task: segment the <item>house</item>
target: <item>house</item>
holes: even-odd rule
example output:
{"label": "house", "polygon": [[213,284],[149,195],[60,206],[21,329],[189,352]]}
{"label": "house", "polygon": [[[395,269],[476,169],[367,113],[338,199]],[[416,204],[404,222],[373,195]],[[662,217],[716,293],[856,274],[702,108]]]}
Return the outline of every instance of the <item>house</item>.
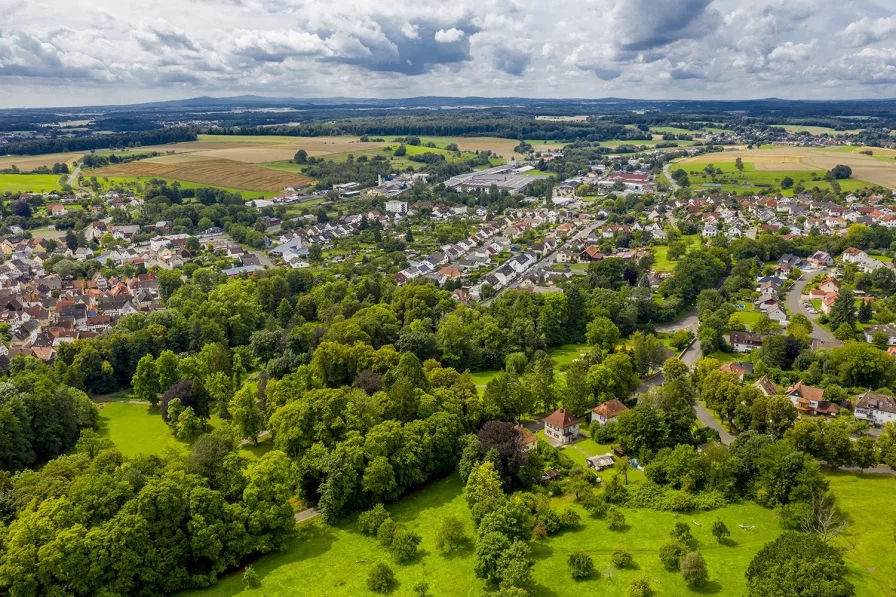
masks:
{"label": "house", "polygon": [[48,205],[48,210],[51,216],[55,217],[59,217],[65,215],[66,211],[65,207],[59,203],[55,203]]}
{"label": "house", "polygon": [[839,292],[828,292],[823,298],[821,304],[821,311],[825,314],[829,314],[834,305],[839,297]]}
{"label": "house", "polygon": [[718,236],[718,228],[714,225],[708,224],[703,227],[702,236],[708,238],[713,238]]}
{"label": "house", "polygon": [[534,434],[522,425],[518,423],[515,428],[519,435],[520,442],[523,452],[528,452],[537,448],[538,439]]}
{"label": "house", "polygon": [[586,458],[586,465],[593,470],[600,471],[614,467],[615,461],[613,453],[606,453],[603,454]]}
{"label": "house", "polygon": [[819,285],[819,289],[827,293],[839,292],[841,285],[839,281],[831,277],[826,277]]}
{"label": "house", "polygon": [[808,386],[801,380],[785,390],[785,396],[790,399],[795,408],[802,413],[811,416],[830,416],[838,414],[840,409],[838,405],[823,400],[824,389]]}
{"label": "house", "polygon": [[762,335],[749,332],[731,332],[729,339],[729,342],[735,352],[745,353],[746,352],[750,352],[761,347],[764,339]]}
{"label": "house", "polygon": [[604,259],[604,254],[600,252],[598,248],[594,246],[587,247],[580,253],[579,258],[580,261],[598,261]]}
{"label": "house", "polygon": [[888,395],[884,394],[875,393],[868,391],[856,397],[854,413],[854,417],[859,420],[864,420],[874,425],[882,425],[889,422],[896,422],[896,399]]}
{"label": "house", "polygon": [[864,330],[865,340],[870,343],[873,342],[875,334],[883,334],[887,336],[887,344],[890,346],[896,346],[896,326],[892,325],[875,325]]}
{"label": "house", "polygon": [[751,363],[739,362],[729,362],[719,368],[724,373],[729,373],[737,376],[740,381],[743,381],[745,375],[753,372],[753,366]]}
{"label": "house", "polygon": [[581,421],[572,415],[563,408],[559,408],[544,419],[544,431],[546,438],[564,444],[570,444],[578,438],[580,425]]}
{"label": "house", "polygon": [[602,425],[615,421],[621,413],[629,410],[623,403],[616,399],[612,399],[592,409],[591,418],[592,422],[598,422]]}
{"label": "house", "polygon": [[787,316],[786,314],[779,304],[768,308],[765,313],[770,319],[779,323],[780,324],[786,324],[787,320]]}
{"label": "house", "polygon": [[752,385],[757,389],[765,396],[775,396],[778,392],[778,387],[766,376],[762,376]]}
{"label": "house", "polygon": [[808,258],[808,262],[819,267],[825,267],[833,265],[833,258],[826,252],[822,251],[818,251]]}
{"label": "house", "polygon": [[408,204],[405,202],[394,200],[390,200],[385,203],[385,210],[390,213],[404,214],[408,212],[407,211]]}
{"label": "house", "polygon": [[782,255],[778,262],[779,265],[788,265],[792,268],[801,268],[805,265],[802,259],[798,256],[789,253]]}
{"label": "house", "polygon": [[858,269],[864,273],[869,273],[881,267],[885,267],[884,263],[873,258],[863,251],[850,246],[850,248],[845,249],[842,255],[842,261],[845,263],[851,263],[856,265]]}
{"label": "house", "polygon": [[560,264],[573,263],[577,263],[579,260],[579,254],[569,250],[564,249],[556,253],[555,262]]}

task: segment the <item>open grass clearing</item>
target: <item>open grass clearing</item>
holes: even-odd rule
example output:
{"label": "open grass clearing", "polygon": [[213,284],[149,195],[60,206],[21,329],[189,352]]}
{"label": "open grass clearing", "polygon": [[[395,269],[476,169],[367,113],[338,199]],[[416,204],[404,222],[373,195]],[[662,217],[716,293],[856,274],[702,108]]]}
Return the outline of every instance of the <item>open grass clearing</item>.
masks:
{"label": "open grass clearing", "polygon": [[61,189],[59,183],[60,175],[52,174],[0,174],[0,193],[7,192],[15,193],[22,192],[43,193]]}
{"label": "open grass clearing", "polygon": [[[647,574],[659,596],[672,597],[702,594],[737,597],[746,594],[745,571],[758,550],[782,532],[775,512],[750,503],[743,503],[704,513],[681,514],[625,508],[626,528],[617,532],[608,530],[605,523],[581,513],[584,521],[578,529],[563,532],[531,544],[534,561],[532,595],[549,597],[580,594],[622,596],[633,577]],[[441,520],[450,515],[460,519],[472,539],[473,524],[461,494],[462,484],[455,473],[387,507],[393,519],[422,535],[421,555],[416,561],[404,566],[394,564],[386,551],[372,538],[363,536],[356,530],[356,516],[329,527],[317,521],[301,525],[298,536],[281,552],[265,556],[252,564],[262,580],[257,589],[243,588],[239,573],[230,575],[211,588],[184,593],[193,597],[287,597],[298,593],[309,596],[368,594],[365,582],[368,571],[376,562],[388,562],[399,581],[394,595],[409,595],[414,584],[426,580],[435,596],[480,596],[487,585],[474,575],[475,556],[472,543],[450,557],[439,554],[435,542]],[[868,475],[834,474],[828,476],[833,490],[854,523],[839,542],[850,547],[845,554],[849,570],[849,580],[857,586],[856,595],[874,597],[895,595],[896,577],[893,573],[894,551],[891,525],[882,524],[879,510],[867,507],[868,496],[874,494],[876,503],[891,503],[896,497],[896,477]],[[666,571],[659,563],[658,551],[676,522],[689,522],[699,550],[707,560],[710,582],[697,593],[688,589],[678,573]],[[600,575],[575,583],[569,576],[565,558],[576,549],[590,554]],[[611,553],[619,547],[632,552],[637,568],[617,571],[610,566]],[[730,543],[719,545],[711,535],[711,525],[718,517],[732,532]],[[569,504],[568,498],[556,498],[553,503],[560,508]],[[754,530],[743,530],[738,525],[754,526]]]}
{"label": "open grass clearing", "polygon": [[[651,247],[655,260],[652,270],[660,272],[669,272],[674,271],[678,262],[668,259],[668,245],[658,245]],[[700,234],[684,235],[680,238],[687,244],[687,253],[701,246]]]}
{"label": "open grass clearing", "polygon": [[547,350],[548,354],[552,357],[555,368],[561,365],[568,365],[588,353],[592,347],[587,344],[566,344]]}

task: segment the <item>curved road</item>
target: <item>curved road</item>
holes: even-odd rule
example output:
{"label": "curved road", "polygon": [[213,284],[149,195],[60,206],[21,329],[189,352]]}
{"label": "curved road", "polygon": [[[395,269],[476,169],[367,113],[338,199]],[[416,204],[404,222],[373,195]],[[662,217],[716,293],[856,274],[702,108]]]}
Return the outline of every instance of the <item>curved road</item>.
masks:
{"label": "curved road", "polygon": [[77,178],[80,172],[81,168],[80,161],[76,168],[68,178],[68,185],[74,188],[77,181]]}
{"label": "curved road", "polygon": [[785,302],[788,311],[792,314],[802,314],[808,317],[813,323],[813,328],[810,338],[839,345],[843,343],[838,340],[829,332],[816,322],[817,315],[812,315],[805,310],[802,304],[801,297],[811,277],[804,273],[795,283],[793,287],[787,292]]}

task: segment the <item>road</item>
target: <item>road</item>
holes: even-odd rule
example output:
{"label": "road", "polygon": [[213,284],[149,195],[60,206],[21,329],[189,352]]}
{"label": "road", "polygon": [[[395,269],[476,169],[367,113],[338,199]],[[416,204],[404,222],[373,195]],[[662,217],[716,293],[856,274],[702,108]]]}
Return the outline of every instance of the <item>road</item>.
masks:
{"label": "road", "polygon": [[[270,259],[263,251],[241,245],[250,253],[258,257],[261,264],[264,268],[273,268],[274,264]],[[206,243],[213,241],[223,239],[238,244],[226,234],[217,234],[203,237],[201,242]]]}
{"label": "road", "polygon": [[78,176],[80,172],[81,168],[80,161],[75,170],[71,174],[68,179],[68,185],[75,189]]}
{"label": "road", "polygon": [[[552,265],[556,254],[577,241],[588,236],[597,228],[605,223],[605,220],[598,220],[583,229],[562,245],[558,246],[555,250],[550,253],[545,255],[542,259],[532,266],[528,271],[536,271],[540,268],[544,268]],[[521,274],[515,281],[498,291],[493,297],[482,302],[483,306],[489,306],[500,294],[509,289],[517,288],[522,278]],[[485,275],[490,274],[500,268],[496,268]]]}
{"label": "road", "polygon": [[833,343],[838,345],[843,344],[829,332],[816,322],[817,315],[813,315],[806,311],[802,304],[801,297],[810,279],[809,275],[803,274],[795,283],[793,287],[786,293],[785,304],[791,315],[799,313],[804,315],[814,322],[811,338],[821,341]]}
{"label": "road", "polygon": [[671,168],[675,162],[667,162],[663,168],[663,172],[667,180],[668,180],[673,191],[677,190],[680,188],[678,184],[675,180],[671,175]]}

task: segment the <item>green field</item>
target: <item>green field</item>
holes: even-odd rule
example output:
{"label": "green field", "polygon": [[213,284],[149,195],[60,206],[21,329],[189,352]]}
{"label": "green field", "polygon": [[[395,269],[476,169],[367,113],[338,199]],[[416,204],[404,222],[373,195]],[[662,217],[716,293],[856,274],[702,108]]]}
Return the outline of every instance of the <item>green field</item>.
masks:
{"label": "green field", "polygon": [[682,134],[689,135],[694,135],[699,136],[701,133],[701,131],[695,131],[676,127],[666,126],[662,126],[660,127],[650,127],[650,132],[653,134],[673,134],[678,135]]}
{"label": "green field", "polygon": [[823,134],[834,135],[855,134],[859,133],[862,129],[843,130],[837,130],[828,127],[814,126],[790,125],[770,125],[776,127],[783,128],[789,132],[796,133],[803,132],[807,132],[813,135],[821,135]]}
{"label": "green field", "polygon": [[614,148],[624,145],[631,145],[636,147],[643,146],[652,147],[662,143],[675,143],[680,147],[694,146],[695,141],[674,141],[652,140],[610,140],[608,141],[600,142],[599,145],[603,147]]}
{"label": "green field", "polygon": [[[655,260],[652,270],[659,272],[672,272],[675,268],[678,262],[668,259],[668,245],[660,245],[651,247]],[[700,246],[701,242],[701,237],[698,233],[693,235],[684,235],[680,238],[687,243],[688,247],[687,252],[689,252]]]}
{"label": "green field", "polygon": [[[683,514],[624,508],[627,528],[619,533],[608,530],[604,522],[584,515],[581,527],[532,543],[534,584],[532,596],[591,595],[623,596],[631,579],[646,573],[661,597],[693,596],[678,574],[661,568],[657,553],[676,521],[688,522],[708,565],[710,581],[696,593],[736,597],[746,594],[745,569],[758,550],[781,532],[776,512],[745,502],[707,513]],[[394,595],[409,595],[416,582],[427,581],[434,596],[480,596],[487,585],[473,574],[475,558],[472,546],[448,557],[440,554],[434,544],[440,520],[449,515],[462,519],[471,538],[474,528],[461,494],[461,482],[455,473],[388,507],[393,518],[422,535],[421,556],[417,561],[405,566],[395,565],[381,546],[356,530],[354,517],[331,527],[318,522],[305,523],[285,551],[266,556],[253,564],[261,579],[261,588],[245,589],[236,573],[210,588],[184,594],[199,597],[284,597],[298,594],[316,596],[368,594],[365,584],[367,572],[375,562],[387,561],[394,570],[399,584]],[[879,509],[867,507],[869,496],[874,495],[874,503],[887,504],[896,500],[896,478],[888,476],[833,474],[828,477],[842,507],[852,520],[852,525],[838,542],[845,546],[850,580],[857,586],[856,596],[873,597],[896,594],[896,577],[893,573],[896,550],[892,535],[892,521],[883,525]],[[591,555],[600,574],[589,580],[576,582],[570,578],[566,563],[567,555],[578,549]],[[637,569],[616,571],[609,564],[613,549],[624,548],[633,553]],[[719,517],[732,531],[731,543],[720,546],[710,534],[710,526]],[[556,499],[556,506],[567,505],[567,499]],[[743,530],[738,525],[755,526],[754,530]]]}
{"label": "green field", "polygon": [[[99,418],[100,434],[111,439],[122,453],[128,457],[143,453],[162,455],[170,451],[185,455],[189,450],[189,444],[176,439],[169,428],[162,419],[158,407],[126,402],[129,396],[121,395],[119,400],[102,403]],[[270,449],[270,441],[262,441],[258,446],[248,445],[241,448],[241,453],[252,460]],[[217,416],[213,416],[209,422],[213,428],[224,424]]]}
{"label": "green field", "polygon": [[166,182],[169,186],[176,183],[181,189],[214,188],[220,189],[227,192],[239,194],[246,200],[258,198],[267,198],[276,197],[282,193],[274,191],[252,191],[223,187],[224,186],[204,184],[158,177],[97,177],[104,189],[107,189],[119,186],[125,189],[134,189],[138,183],[145,184],[151,180],[158,180]]}
{"label": "green field", "polygon": [[579,359],[582,355],[587,353],[591,350],[591,346],[587,344],[566,344],[547,350],[553,359],[555,368],[561,365],[568,365],[573,361]]}
{"label": "green field", "polygon": [[[687,172],[692,188],[716,189],[727,192],[748,193],[780,188],[781,181],[788,177],[792,179],[795,186],[802,181],[805,188],[810,190],[816,187],[822,190],[829,190],[832,184],[823,179],[826,172],[821,170],[756,170],[753,163],[745,161],[743,171],[739,172],[733,162],[724,162],[714,163],[710,156],[704,156],[700,161],[688,161],[677,165],[673,170],[680,168]],[[866,181],[851,179],[837,181],[842,191],[851,192],[874,186]],[[715,181],[703,168],[712,163],[717,172]],[[791,195],[795,192],[793,188],[781,192]],[[814,174],[821,180],[811,180]],[[717,183],[721,186],[711,186]]]}
{"label": "green field", "polygon": [[48,192],[61,189],[59,183],[60,175],[52,174],[0,174],[0,193],[7,192],[15,193],[18,192],[28,192],[39,193]]}

